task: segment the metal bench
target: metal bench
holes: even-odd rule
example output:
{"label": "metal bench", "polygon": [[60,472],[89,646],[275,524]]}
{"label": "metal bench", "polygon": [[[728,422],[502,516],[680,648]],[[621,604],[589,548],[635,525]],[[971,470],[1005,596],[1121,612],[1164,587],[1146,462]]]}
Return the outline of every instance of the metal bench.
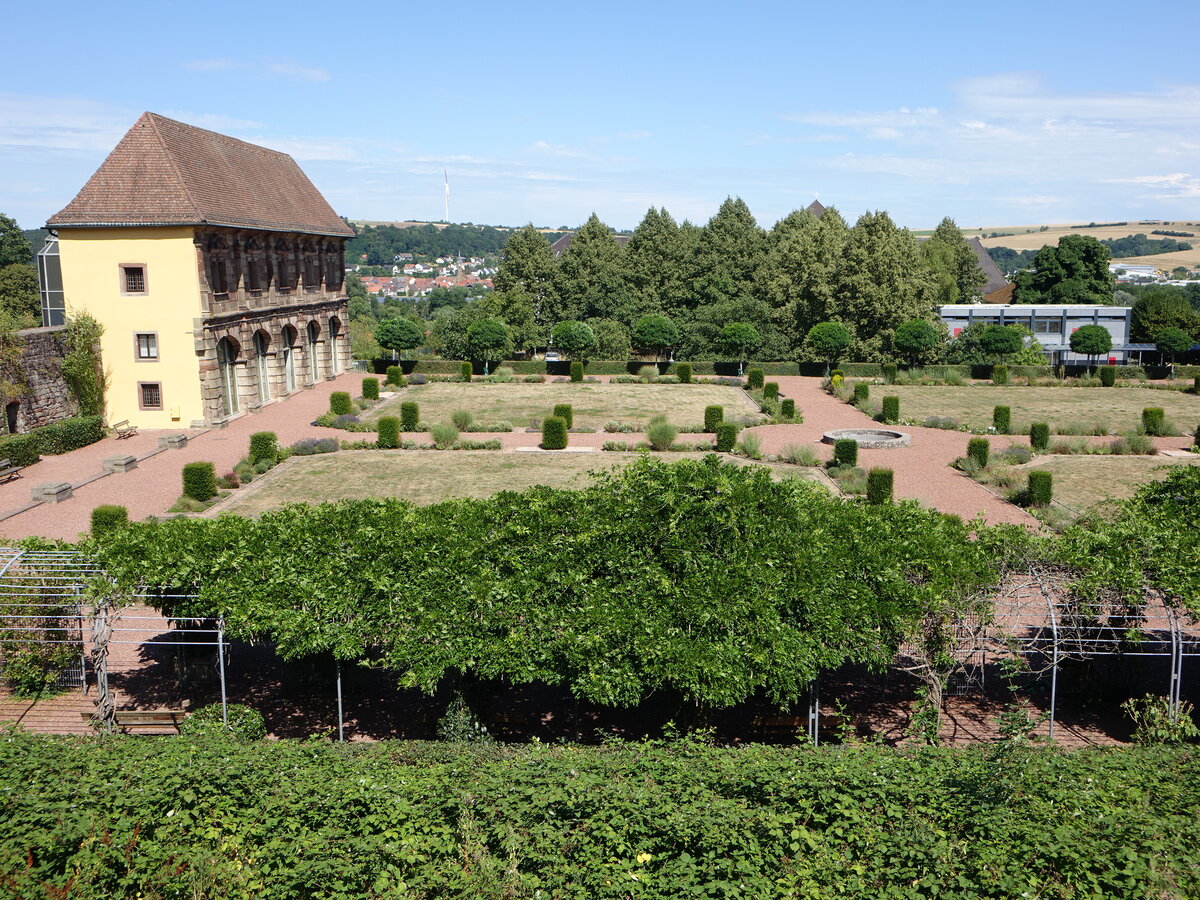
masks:
{"label": "metal bench", "polygon": [[24,467],[12,465],[10,459],[4,459],[0,461],[0,481],[5,482],[14,478],[21,477],[21,473]]}
{"label": "metal bench", "polygon": [[136,425],[131,425],[128,420],[123,420],[114,424],[113,428],[118,439],[128,438],[134,436],[138,433],[138,429]]}
{"label": "metal bench", "polygon": [[[188,714],[186,710],[117,710],[114,715],[115,722],[120,731],[128,733],[133,727],[144,733],[161,734],[179,734],[179,727]],[[90,722],[94,720],[94,713],[80,712],[81,717]]]}

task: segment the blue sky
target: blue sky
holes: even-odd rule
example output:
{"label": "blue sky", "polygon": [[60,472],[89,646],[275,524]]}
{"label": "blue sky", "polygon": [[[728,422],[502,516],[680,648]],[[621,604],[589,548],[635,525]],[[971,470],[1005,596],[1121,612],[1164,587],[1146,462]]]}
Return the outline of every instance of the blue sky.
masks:
{"label": "blue sky", "polygon": [[887,3],[458,3],[454,4],[211,2],[21,4],[6,12],[8,91],[0,91],[0,210],[33,228],[68,202],[140,113],[147,109],[291,153],[341,214],[356,219],[441,219],[443,168],[452,182],[451,220],[495,224],[577,225],[593,210],[615,228],[634,227],[649,205],[665,206],[679,219],[706,220],[726,195],[741,195],[764,226],[817,197],[853,218],[869,209],[888,209],[901,224],[924,229],[949,214],[964,227],[1153,218],[1200,220],[1200,73],[1192,46],[1200,24],[1200,3],[1157,2],[1142,21],[1130,3],[1029,2],[918,5]]}

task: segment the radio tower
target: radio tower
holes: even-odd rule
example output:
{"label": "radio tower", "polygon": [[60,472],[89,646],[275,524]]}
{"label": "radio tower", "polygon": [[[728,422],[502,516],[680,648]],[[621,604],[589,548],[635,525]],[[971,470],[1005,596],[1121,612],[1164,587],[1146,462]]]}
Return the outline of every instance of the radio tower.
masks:
{"label": "radio tower", "polygon": [[449,225],[449,213],[450,187],[448,181],[448,174],[444,168],[444,222]]}

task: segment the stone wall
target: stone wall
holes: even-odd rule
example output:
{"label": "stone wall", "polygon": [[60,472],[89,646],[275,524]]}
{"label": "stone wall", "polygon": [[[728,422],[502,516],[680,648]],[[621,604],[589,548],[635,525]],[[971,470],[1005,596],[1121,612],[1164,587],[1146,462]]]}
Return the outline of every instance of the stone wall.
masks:
{"label": "stone wall", "polygon": [[19,385],[20,395],[6,402],[5,415],[0,416],[0,432],[8,433],[12,410],[6,408],[16,402],[16,432],[23,433],[33,428],[53,423],[77,414],[78,406],[62,375],[61,363],[66,351],[66,326],[26,329],[16,333],[23,346],[17,370],[3,373],[4,380]]}

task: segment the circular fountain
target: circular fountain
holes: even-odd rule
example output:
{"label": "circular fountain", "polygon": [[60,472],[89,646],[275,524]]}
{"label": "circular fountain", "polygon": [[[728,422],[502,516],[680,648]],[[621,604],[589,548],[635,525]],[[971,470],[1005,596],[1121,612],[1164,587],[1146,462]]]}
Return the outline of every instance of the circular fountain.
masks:
{"label": "circular fountain", "polygon": [[860,428],[852,428],[826,432],[822,437],[822,442],[832,444],[839,440],[851,439],[855,441],[861,449],[887,449],[911,446],[910,435],[895,431],[884,429]]}

